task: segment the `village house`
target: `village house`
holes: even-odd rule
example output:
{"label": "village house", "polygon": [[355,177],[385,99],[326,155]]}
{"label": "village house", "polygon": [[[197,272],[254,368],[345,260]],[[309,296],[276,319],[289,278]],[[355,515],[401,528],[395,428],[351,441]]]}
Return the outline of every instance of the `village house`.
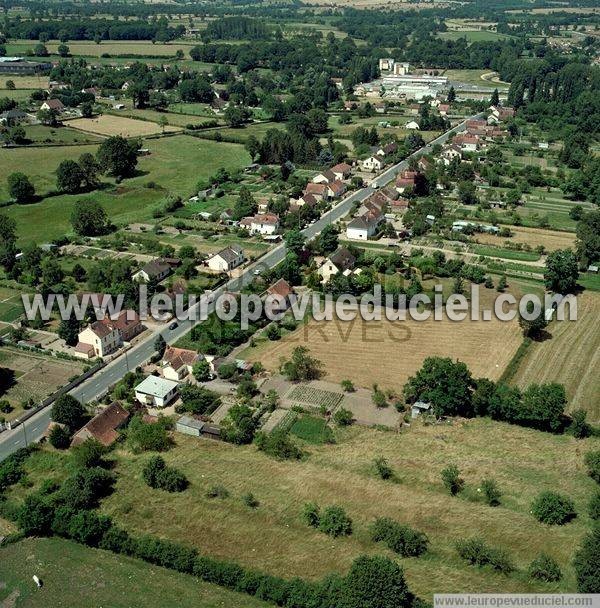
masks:
{"label": "village house", "polygon": [[410,122],[406,123],[405,128],[411,130],[419,130],[420,128],[419,124],[415,121],[408,121]]}
{"label": "village house", "polygon": [[460,146],[456,144],[451,144],[442,150],[440,154],[440,162],[446,166],[450,164],[455,158],[462,159],[462,152]]}
{"label": "village house", "polygon": [[207,266],[212,270],[222,272],[228,272],[240,266],[244,261],[244,256],[242,248],[239,245],[235,244],[221,250],[207,260]]}
{"label": "village house", "polygon": [[362,166],[363,170],[370,171],[378,171],[382,170],[385,166],[386,162],[384,157],[376,154],[367,158],[362,161]]}
{"label": "village house", "polygon": [[445,117],[449,114],[450,110],[450,105],[448,104],[442,104],[440,103],[438,107],[438,111],[441,116]]}
{"label": "village house", "polygon": [[467,135],[458,135],[453,138],[453,144],[458,145],[462,151],[467,152],[476,152],[480,144],[480,140],[477,136],[471,135],[465,134]]}
{"label": "village house", "polygon": [[346,184],[339,180],[335,180],[327,185],[327,193],[329,198],[338,198],[342,196],[346,192],[347,188]]}
{"label": "village house", "polygon": [[159,259],[154,259],[147,263],[138,271],[132,275],[132,279],[139,282],[149,283],[152,282],[159,282],[168,276],[171,272],[171,266],[166,261]]}
{"label": "village house", "polygon": [[138,314],[133,310],[128,309],[120,311],[116,319],[112,319],[106,315],[100,322],[111,329],[116,329],[119,333],[122,342],[129,342],[136,336],[143,331],[144,328],[141,322]]}
{"label": "village house", "polygon": [[325,170],[325,171],[316,175],[312,180],[313,183],[318,184],[329,184],[337,179],[336,175],[330,170]]}
{"label": "village house", "polygon": [[343,273],[354,268],[356,262],[355,258],[346,247],[339,247],[336,251],[327,258],[317,272],[322,278],[322,282],[325,283],[330,280],[331,277],[339,273]]}
{"label": "village house", "polygon": [[305,205],[312,207],[318,204],[319,201],[317,199],[313,194],[305,194],[295,202],[296,207],[301,207]]}
{"label": "village house", "polygon": [[384,218],[380,213],[370,211],[354,218],[348,223],[346,230],[346,235],[349,240],[361,240],[366,241],[376,233],[379,225]]}
{"label": "village house", "polygon": [[351,176],[352,168],[349,164],[345,163],[339,163],[330,169],[331,173],[334,175],[336,180],[344,180]]}
{"label": "village house", "polygon": [[304,194],[310,194],[318,200],[322,200],[328,197],[328,189],[327,184],[308,183],[304,190]]}
{"label": "village house", "polygon": [[64,112],[65,107],[59,99],[52,98],[46,100],[41,104],[40,109],[41,110],[51,111],[52,110],[58,113]]}
{"label": "village house", "polygon": [[15,126],[20,124],[29,120],[29,115],[22,111],[17,109],[14,109],[3,112],[0,116],[0,124],[7,126]]}
{"label": "village house", "polygon": [[511,107],[491,106],[489,109],[491,113],[488,118],[488,122],[492,122],[499,123],[514,117],[516,111]]}
{"label": "village house", "polygon": [[376,155],[384,157],[388,155],[393,154],[397,151],[398,147],[395,142],[391,142],[383,146],[374,149]]}
{"label": "village house", "polygon": [[95,440],[105,447],[111,446],[119,437],[118,429],[122,428],[125,424],[129,417],[129,412],[122,407],[119,402],[113,402],[94,417],[75,433],[71,442],[71,448],[80,445],[89,439]]}
{"label": "village house", "polygon": [[425,157],[420,157],[418,161],[417,162],[417,166],[420,172],[425,172],[433,168],[433,164],[430,160]]}
{"label": "village house", "polygon": [[266,213],[264,214],[258,214],[252,217],[243,218],[240,222],[240,226],[245,228],[252,234],[270,235],[275,233],[279,227],[279,217],[274,214]]}
{"label": "village house", "polygon": [[285,279],[281,278],[266,289],[261,296],[264,299],[270,296],[276,297],[281,303],[281,305],[276,307],[275,308],[274,312],[283,312],[290,306],[295,294],[295,290]]}
{"label": "village house", "polygon": [[166,406],[177,397],[178,391],[178,382],[157,376],[150,375],[146,378],[134,388],[135,397],[137,401],[147,406],[161,408]]}
{"label": "village house", "polygon": [[194,364],[203,358],[195,351],[171,346],[167,346],[163,355],[161,365],[161,369],[163,377],[169,380],[180,381],[187,376],[192,373]]}
{"label": "village house", "polygon": [[78,334],[78,343],[75,348],[75,352],[76,356],[91,358],[95,356],[100,357],[104,357],[118,349],[122,343],[121,336],[118,329],[100,321],[96,321],[89,325]]}
{"label": "village house", "polygon": [[395,183],[397,192],[401,194],[405,192],[408,189],[414,188],[416,182],[417,176],[417,172],[413,171],[403,171],[397,178]]}

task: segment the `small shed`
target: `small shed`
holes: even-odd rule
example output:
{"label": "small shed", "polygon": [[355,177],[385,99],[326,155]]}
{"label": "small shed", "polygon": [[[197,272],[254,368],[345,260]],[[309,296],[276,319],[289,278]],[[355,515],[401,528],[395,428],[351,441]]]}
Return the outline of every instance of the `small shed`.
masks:
{"label": "small shed", "polygon": [[590,265],[587,270],[588,272],[597,274],[599,271],[599,266],[597,265]]}
{"label": "small shed", "polygon": [[200,437],[202,434],[203,429],[206,423],[193,417],[183,415],[176,423],[176,431],[185,434]]}
{"label": "small shed", "polygon": [[422,414],[426,413],[430,413],[432,406],[433,405],[429,402],[418,401],[411,405],[411,418],[414,419]]}

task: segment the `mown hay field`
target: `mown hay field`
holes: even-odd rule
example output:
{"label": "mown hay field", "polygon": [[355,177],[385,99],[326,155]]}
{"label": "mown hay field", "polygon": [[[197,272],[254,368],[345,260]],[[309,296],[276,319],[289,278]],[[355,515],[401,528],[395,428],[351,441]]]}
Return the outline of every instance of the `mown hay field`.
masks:
{"label": "mown hay field", "polygon": [[532,342],[512,381],[519,386],[525,386],[531,383],[556,382],[564,384],[570,401],[569,410],[582,409],[587,411],[591,421],[600,422],[600,322],[600,293],[584,292],[578,299],[578,317],[576,321],[553,321],[546,330],[550,337],[540,342]]}
{"label": "mown hay field", "polygon": [[380,321],[364,321],[360,318],[347,322],[336,320],[319,322],[312,320],[278,342],[264,343],[255,349],[249,349],[243,354],[251,361],[260,361],[270,372],[279,369],[282,358],[288,358],[295,347],[301,345],[308,348],[313,356],[322,362],[326,374],[324,379],[335,382],[348,378],[359,386],[370,387],[374,383],[378,383],[384,388],[401,389],[407,379],[417,371],[427,356],[442,356],[461,360],[467,364],[475,377],[484,376],[497,381],[523,340],[517,322],[485,321],[470,321],[454,322],[447,319],[436,321],[432,318],[423,322],[411,320],[389,322],[384,318]]}
{"label": "mown hay field", "polygon": [[[278,575],[318,579],[331,572],[346,572],[354,558],[361,554],[393,554],[370,540],[369,526],[376,517],[387,516],[427,533],[431,543],[429,552],[419,559],[401,559],[411,589],[430,601],[434,592],[513,592],[575,590],[571,556],[590,525],[586,505],[596,485],[585,472],[583,453],[598,447],[598,439],[578,440],[482,419],[430,426],[417,422],[400,433],[355,427],[336,432],[336,445],[302,444],[309,455],[303,462],[279,462],[257,451],[255,446],[240,447],[176,434],[177,447],[163,455],[168,463],[182,470],[191,482],[189,489],[178,495],[150,489],[142,480],[141,471],[149,456],[118,452],[115,470],[118,476],[115,493],[103,501],[101,510],[132,531],[150,533],[194,545],[205,554],[228,559]],[[455,541],[476,535],[509,553],[519,571],[509,577],[466,565],[456,556]],[[334,539],[306,526],[300,514],[306,501],[317,501],[321,506],[342,505],[353,520],[354,531],[351,537]],[[568,525],[550,527],[536,522],[530,513],[531,502],[539,492],[551,489],[562,492],[573,498],[579,516]],[[558,561],[566,577],[559,585],[547,585],[529,581],[524,570],[542,550]],[[458,465],[467,487],[460,497],[451,497],[442,485],[439,472],[450,463]],[[494,508],[484,505],[476,489],[485,477],[494,477],[503,493],[501,506]],[[399,482],[384,482],[373,474],[373,458],[386,457]],[[229,490],[228,498],[207,498],[207,490],[217,483]],[[260,503],[257,509],[248,508],[240,497],[251,491]]]}
{"label": "mown hay field", "polygon": [[68,121],[68,126],[75,129],[90,133],[108,136],[119,135],[125,137],[137,137],[158,134],[162,132],[175,132],[181,130],[177,127],[167,125],[164,128],[153,122],[106,114],[91,118],[80,118]]}
{"label": "mown hay field", "polygon": [[574,248],[575,242],[575,237],[574,233],[536,228],[522,227],[510,227],[514,235],[508,239],[490,234],[477,234],[475,238],[478,242],[493,245],[500,247],[506,242],[517,244],[525,244],[535,249],[537,247],[541,245],[548,251],[553,251],[559,249]]}

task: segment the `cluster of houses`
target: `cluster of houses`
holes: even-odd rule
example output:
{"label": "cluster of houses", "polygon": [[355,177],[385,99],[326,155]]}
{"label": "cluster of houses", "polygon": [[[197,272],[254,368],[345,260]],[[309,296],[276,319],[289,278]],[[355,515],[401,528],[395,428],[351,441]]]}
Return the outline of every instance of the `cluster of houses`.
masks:
{"label": "cluster of houses", "polygon": [[391,208],[398,210],[406,209],[408,206],[408,201],[400,198],[398,193],[393,187],[386,187],[376,192],[363,202],[356,212],[354,218],[346,225],[346,235],[348,239],[366,241],[380,231],[380,226],[386,221],[386,210]]}
{"label": "cluster of houses", "polygon": [[345,194],[348,188],[347,180],[349,179],[352,173],[352,166],[346,163],[340,163],[318,174],[305,186],[302,196],[295,200],[290,201],[292,211],[307,205],[312,207],[323,201],[336,200]]}
{"label": "cluster of houses", "polygon": [[391,142],[385,145],[372,147],[370,151],[370,155],[362,161],[361,166],[364,171],[373,172],[377,172],[384,169],[389,160],[389,157],[397,152],[398,147],[395,142]]}

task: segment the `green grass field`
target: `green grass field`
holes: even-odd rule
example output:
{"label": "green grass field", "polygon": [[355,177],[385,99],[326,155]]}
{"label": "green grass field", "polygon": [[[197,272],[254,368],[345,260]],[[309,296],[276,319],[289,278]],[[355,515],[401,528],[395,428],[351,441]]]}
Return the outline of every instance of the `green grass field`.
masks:
{"label": "green grass field", "polygon": [[296,420],[290,430],[293,435],[311,444],[321,445],[325,440],[325,433],[326,423],[325,419],[312,416],[302,416]]}
{"label": "green grass field", "polygon": [[[141,478],[141,468],[149,456],[117,451],[115,472],[119,475],[115,492],[103,502],[102,510],[135,533],[145,532],[195,545],[204,554],[228,559],[275,574],[319,579],[328,572],[345,572],[356,555],[387,551],[371,542],[367,528],[376,517],[388,516],[421,530],[429,536],[432,545],[426,557],[402,560],[411,589],[428,600],[435,591],[523,592],[575,590],[574,576],[570,565],[573,551],[590,525],[586,506],[595,484],[586,474],[582,454],[598,446],[598,439],[577,440],[481,419],[440,426],[414,425],[400,434],[356,428],[336,432],[336,445],[314,445],[298,440],[309,454],[303,462],[278,462],[257,451],[254,446],[238,446],[175,435],[177,445],[164,458],[184,472],[192,484],[184,493],[173,495],[148,488]],[[454,552],[455,540],[479,534],[490,544],[507,549],[520,571],[508,577],[465,565]],[[305,526],[300,514],[304,502],[313,500],[323,505],[341,504],[353,519],[355,532],[348,538],[332,539]],[[529,513],[532,498],[547,488],[565,493],[574,500],[579,517],[567,525],[553,528],[537,523]],[[529,582],[523,570],[540,551],[548,552],[562,567],[565,580],[556,585]],[[43,479],[66,476],[65,455],[36,454],[26,466],[35,489]],[[450,463],[457,464],[468,487],[460,497],[449,497],[442,485],[439,472]],[[503,494],[501,507],[491,508],[478,501],[476,487],[487,476],[495,478]],[[375,456],[385,456],[400,482],[388,484],[373,475],[372,463]],[[205,491],[216,482],[225,486],[231,495],[222,501],[208,498]],[[249,510],[240,497],[251,491],[261,503],[258,509]],[[15,485],[8,498],[21,499],[28,490]]]}
{"label": "green grass field", "polygon": [[449,40],[457,40],[464,37],[470,43],[475,42],[504,40],[512,37],[510,35],[484,30],[474,30],[468,31],[452,31],[442,32],[438,34],[438,37]]}
{"label": "green grass field", "polygon": [[[27,205],[13,205],[3,208],[5,212],[16,220],[20,242],[36,241],[44,242],[70,232],[69,218],[76,201],[88,198],[98,201],[104,206],[112,221],[119,224],[150,219],[153,211],[169,192],[186,198],[192,194],[198,180],[207,178],[221,167],[231,170],[241,168],[250,162],[250,156],[240,145],[214,142],[185,135],[147,140],[144,145],[150,149],[150,155],[139,158],[138,175],[114,187],[114,180],[107,178],[102,179],[112,186],[108,189],[81,195],[57,195],[44,198],[41,202]],[[85,152],[95,153],[97,146],[69,146],[69,147],[0,149],[0,200],[7,200],[6,179],[11,172],[25,170],[35,184],[37,193],[43,197],[54,190],[55,184],[55,170],[63,159],[76,159]],[[150,180],[161,186],[165,190],[145,188]]]}
{"label": "green grass field", "polygon": [[510,260],[525,261],[536,261],[540,259],[540,255],[534,252],[521,251],[477,245],[473,247],[473,252],[479,255],[502,258]]}
{"label": "green grass field", "polygon": [[[202,582],[193,577],[150,565],[142,561],[79,545],[73,542],[56,538],[44,539],[28,539],[0,549],[0,604],[4,607],[44,608],[50,606],[69,606],[81,608],[96,608],[101,605],[113,608],[129,608],[134,605],[150,608],[222,608],[226,606],[242,606],[249,608],[265,608],[269,605],[246,595],[234,593],[215,585]],[[32,579],[34,573],[43,581],[43,587],[38,590]]]}

